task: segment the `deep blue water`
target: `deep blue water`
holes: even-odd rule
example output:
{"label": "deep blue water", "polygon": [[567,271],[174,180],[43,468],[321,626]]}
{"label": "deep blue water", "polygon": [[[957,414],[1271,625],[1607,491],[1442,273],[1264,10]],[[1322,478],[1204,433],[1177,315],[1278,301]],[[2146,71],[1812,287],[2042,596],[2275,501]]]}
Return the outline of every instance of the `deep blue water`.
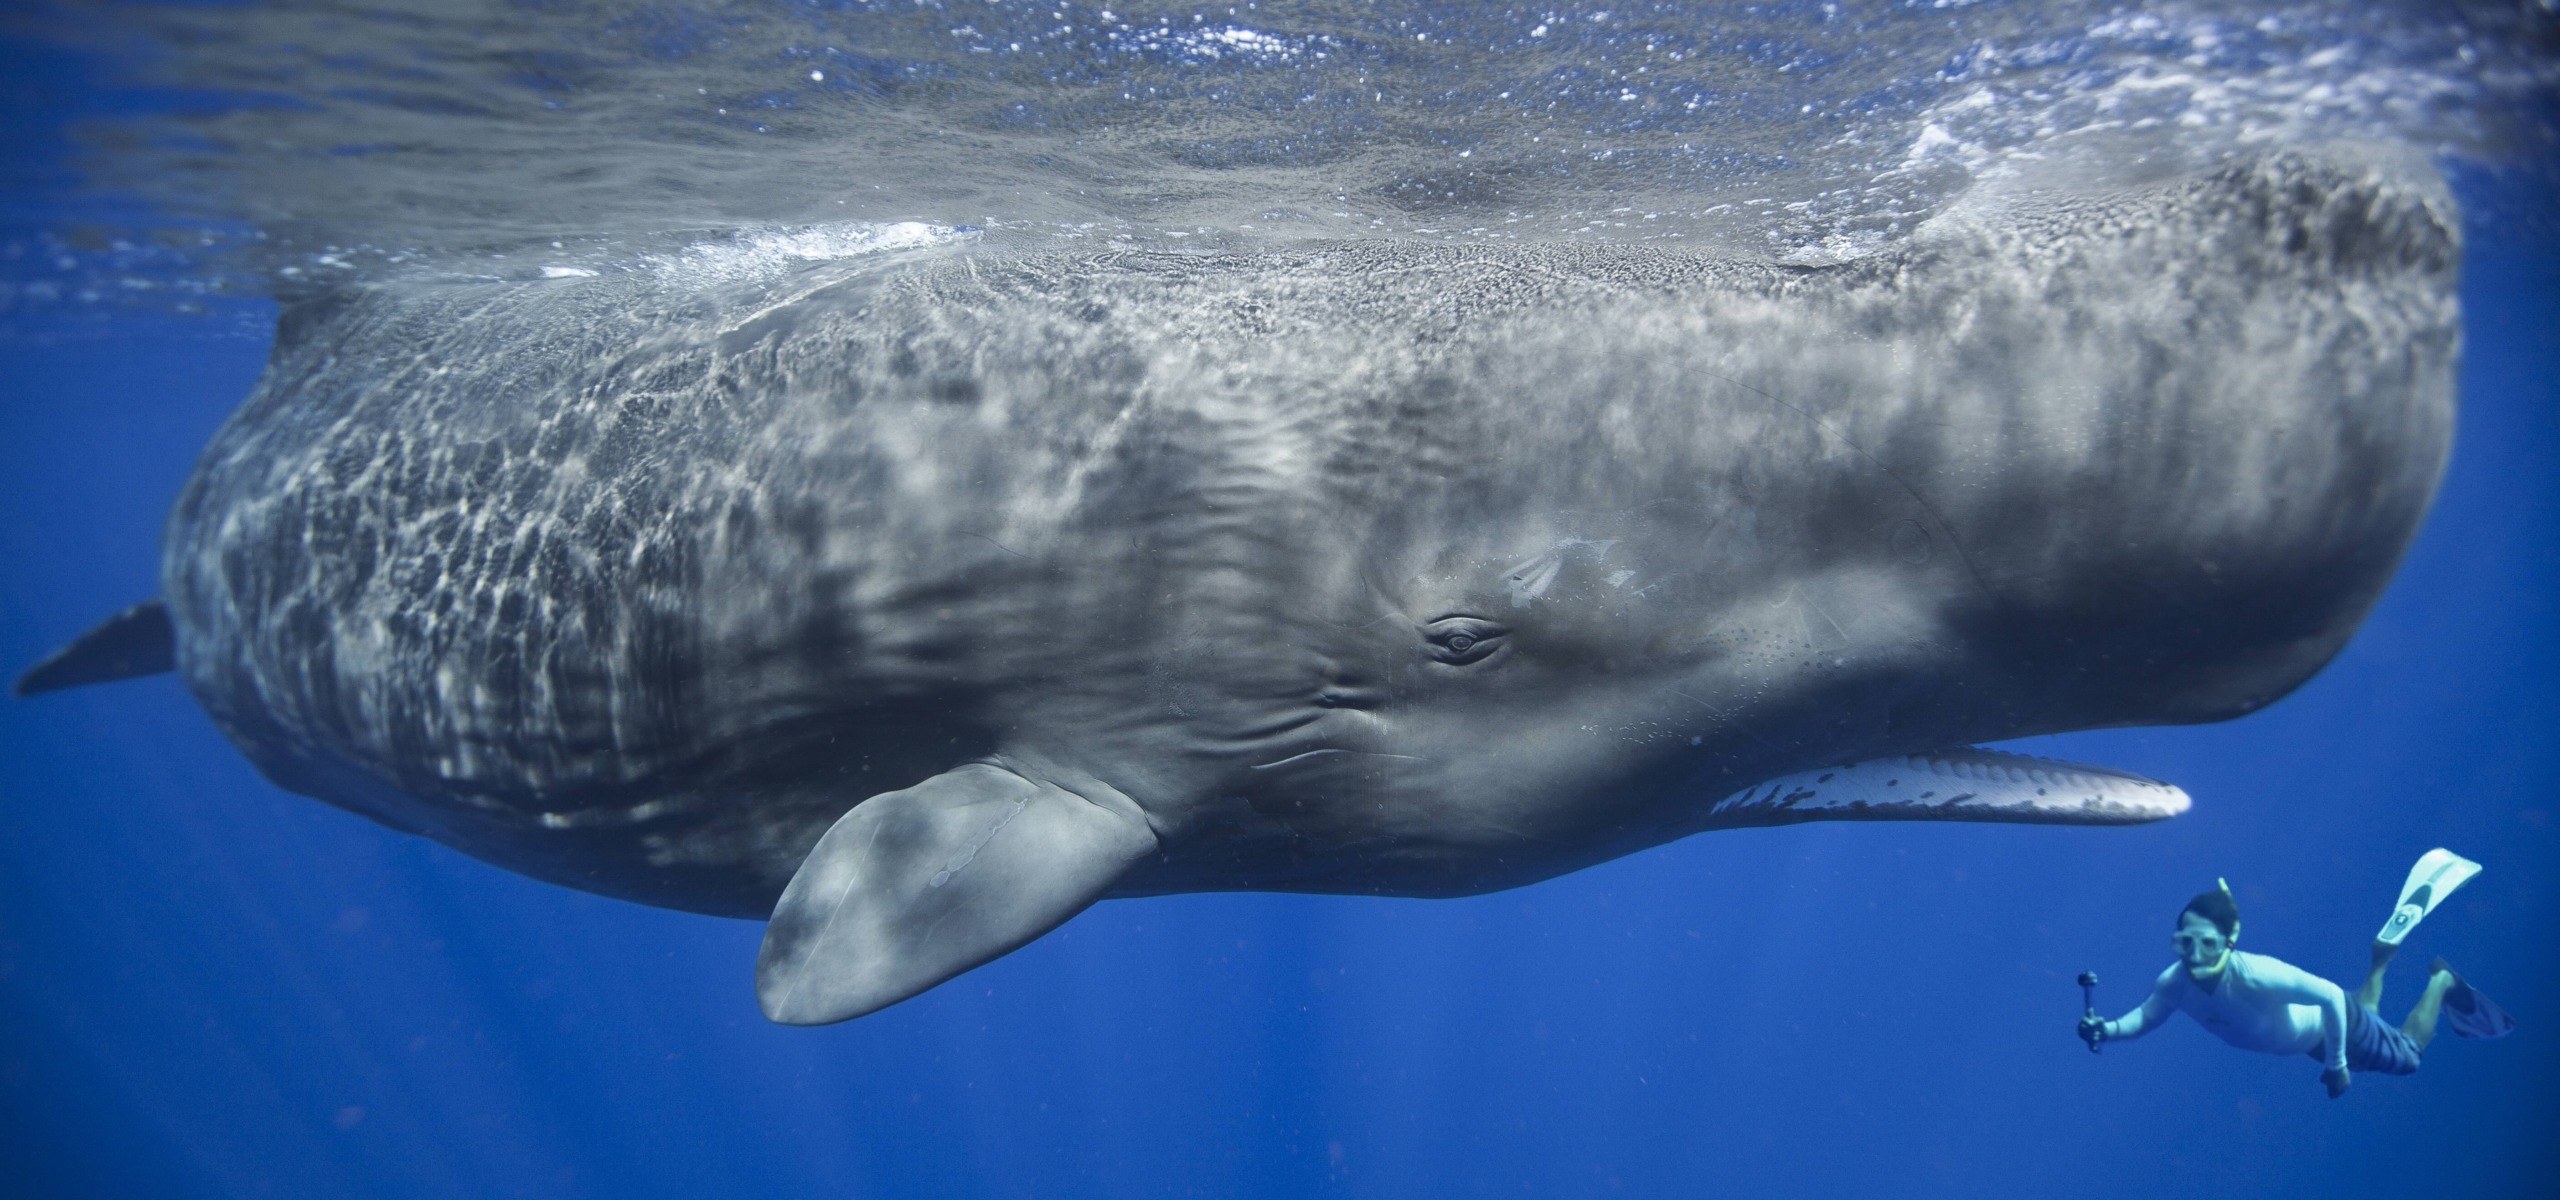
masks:
{"label": "deep blue water", "polygon": [[[2133,830],[1843,825],[1711,834],[1513,892],[1455,902],[1237,895],[1112,902],[954,984],[860,1022],[809,1031],[765,1024],[749,990],[759,926],[642,908],[538,884],[276,789],[253,773],[169,677],[0,705],[0,1190],[24,1196],[1096,1196],[2546,1196],[2560,1190],[2560,955],[2560,754],[2560,248],[2526,223],[2477,220],[2470,231],[2461,432],[2446,488],[2396,583],[2341,659],[2295,696],[2240,722],[2047,738],[2038,750],[2173,779],[2197,798],[2191,815]],[[200,316],[62,307],[13,314],[0,361],[0,665],[25,662],[154,588],[158,524],[194,455],[260,370],[262,301],[235,298]],[[2415,1078],[2362,1077],[2343,1101],[2324,1098],[2312,1063],[2239,1054],[2186,1023],[2093,1058],[2071,1035],[2087,968],[2110,1015],[2138,1001],[2182,900],[2227,875],[2244,907],[2244,945],[2352,984],[2410,860],[2441,844],[2488,866],[2414,935],[2382,1007],[2396,1021],[2441,953],[2524,1022],[2501,1043],[2443,1038]],[[12,227],[59,221],[40,188],[79,79],[19,76],[8,96]],[[2471,170],[2455,181],[2475,213],[2548,208],[2550,194]]]}

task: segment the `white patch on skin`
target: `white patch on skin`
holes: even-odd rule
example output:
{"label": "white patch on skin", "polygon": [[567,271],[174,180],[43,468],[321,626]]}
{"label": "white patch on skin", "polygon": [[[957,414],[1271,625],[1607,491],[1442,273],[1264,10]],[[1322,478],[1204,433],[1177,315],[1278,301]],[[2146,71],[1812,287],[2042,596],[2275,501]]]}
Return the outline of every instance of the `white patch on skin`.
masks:
{"label": "white patch on skin", "polygon": [[1618,542],[1614,539],[1597,541],[1579,538],[1568,538],[1558,542],[1546,553],[1515,566],[1505,573],[1504,585],[1512,607],[1523,608],[1544,596],[1559,578],[1567,555],[1576,549],[1588,548],[1595,559],[1604,557]]}
{"label": "white patch on skin", "polygon": [[1512,608],[1524,608],[1543,595],[1554,582],[1561,570],[1561,556],[1551,554],[1524,564],[1507,573],[1505,583]]}

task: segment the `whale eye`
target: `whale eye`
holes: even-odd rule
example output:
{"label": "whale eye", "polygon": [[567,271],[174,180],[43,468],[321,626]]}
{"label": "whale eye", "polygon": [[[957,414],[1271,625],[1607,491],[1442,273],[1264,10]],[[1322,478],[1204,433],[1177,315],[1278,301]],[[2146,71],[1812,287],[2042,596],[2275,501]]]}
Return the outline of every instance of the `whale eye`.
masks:
{"label": "whale eye", "polygon": [[1429,623],[1422,631],[1433,658],[1445,663],[1464,664],[1482,660],[1498,650],[1507,629],[1474,617],[1450,616]]}

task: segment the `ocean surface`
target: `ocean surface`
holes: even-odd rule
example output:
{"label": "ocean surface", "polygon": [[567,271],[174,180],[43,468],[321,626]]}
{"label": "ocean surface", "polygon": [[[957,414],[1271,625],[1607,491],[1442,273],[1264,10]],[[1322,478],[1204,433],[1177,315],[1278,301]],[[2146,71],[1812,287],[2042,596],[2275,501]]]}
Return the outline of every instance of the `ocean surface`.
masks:
{"label": "ocean surface", "polygon": [[[2343,655],[2297,694],[2238,722],[2036,738],[2015,748],[2155,775],[2195,796],[2189,815],[2131,829],[1849,824],[1711,833],[1511,892],[1441,901],[1239,894],[1107,902],[1019,952],[882,1014],[818,1030],[768,1025],[750,989],[760,925],[645,908],[533,882],[270,785],[168,676],[0,705],[0,1194],[51,1197],[1379,1197],[1760,1195],[1777,1197],[2548,1196],[2560,1191],[2560,792],[2560,108],[2560,18],[2549,4],[1655,3],[1622,6],[386,3],[9,7],[0,33],[0,665],[12,672],[155,588],[160,522],[200,448],[259,376],[279,305],[351,282],[645,273],[727,294],[817,263],[961,241],[986,250],[1261,249],[1326,238],[1644,242],[1812,266],[1886,252],[1932,215],[1977,199],[2131,187],[2280,149],[2433,165],[2464,211],[2462,414],[2450,475],[2396,582]],[[2440,954],[2523,1023],[2502,1042],[2440,1037],[2421,1071],[2325,1098],[2312,1063],[2242,1054],[2186,1022],[2093,1056],[2072,1035],[2086,969],[2109,1016],[2139,1001],[2183,900],[2227,877],[2244,911],[2244,945],[2353,986],[2410,862],[2443,845],[2487,866],[2414,933],[2382,1003],[2395,1023]]]}

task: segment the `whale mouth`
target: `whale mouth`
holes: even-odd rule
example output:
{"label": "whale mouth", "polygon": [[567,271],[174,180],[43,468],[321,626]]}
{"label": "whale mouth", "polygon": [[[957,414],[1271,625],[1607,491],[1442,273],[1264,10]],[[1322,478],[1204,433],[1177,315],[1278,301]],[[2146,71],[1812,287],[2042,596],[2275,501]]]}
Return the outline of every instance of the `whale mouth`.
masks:
{"label": "whale mouth", "polygon": [[1358,751],[1339,748],[1318,748],[1285,757],[1272,762],[1248,765],[1247,770],[1269,770],[1328,755],[1359,755],[1365,757],[1396,759],[1417,762],[1430,762],[1434,760],[1419,756],[1378,752]]}
{"label": "whale mouth", "polygon": [[2179,787],[2128,772],[2001,751],[1969,747],[1912,755],[1897,755],[1791,774],[1731,794],[1709,809],[1702,828],[1787,824],[1818,820],[1947,820],[2042,824],[2115,825],[2141,824],[2177,816],[2191,808],[2190,797]]}

